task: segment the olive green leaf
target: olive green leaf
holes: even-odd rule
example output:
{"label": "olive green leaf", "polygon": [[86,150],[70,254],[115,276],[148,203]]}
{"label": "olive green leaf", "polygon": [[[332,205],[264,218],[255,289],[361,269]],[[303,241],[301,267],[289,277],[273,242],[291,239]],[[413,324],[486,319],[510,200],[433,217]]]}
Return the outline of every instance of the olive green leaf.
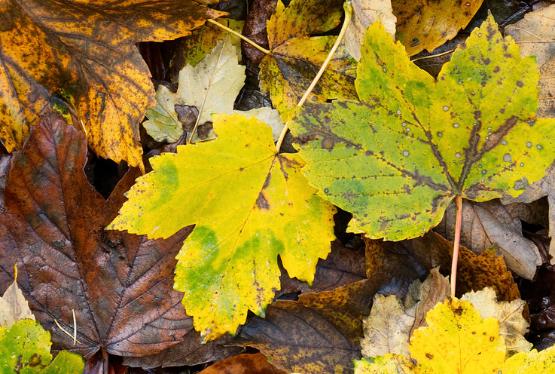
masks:
{"label": "olive green leaf", "polygon": [[379,23],[372,25],[367,32],[355,84],[360,101],[339,100],[328,104],[308,103],[291,126],[306,165],[304,171],[309,183],[317,188],[322,196],[353,215],[349,228],[351,232],[365,232],[369,237],[399,240],[420,236],[439,223],[447,207],[456,195],[479,202],[501,197],[503,193],[517,197],[529,183],[540,179],[555,157],[555,119],[536,119],[538,71],[533,57],[520,57],[519,49],[511,37],[503,38],[490,15],[452,55],[451,61],[445,64],[436,81],[428,74],[411,63],[402,44],[395,42]]}
{"label": "olive green leaf", "polygon": [[196,225],[177,257],[178,261],[174,287],[184,293],[183,303],[188,314],[193,317],[195,328],[200,331],[206,341],[226,333],[235,333],[238,326],[244,323],[249,309],[261,317],[280,285],[279,255],[288,275],[312,283],[318,259],[327,257],[333,237],[333,219],[334,207],[317,196],[315,190],[309,186],[300,171],[303,164],[297,154],[277,155],[270,126],[254,118],[236,114],[226,115],[213,115],[216,140],[177,147],[177,154],[168,153],[151,159],[153,171],[139,178],[128,194],[128,200],[108,228],[146,234],[151,238],[166,238],[188,225]]}
{"label": "olive green leaf", "polygon": [[82,358],[76,354],[65,351],[60,352],[53,361],[50,351],[51,344],[50,333],[43,329],[38,322],[30,319],[23,319],[18,321],[9,328],[0,326],[0,373],[19,373],[66,374],[82,373],[84,366]]}
{"label": "olive green leaf", "polygon": [[[280,113],[285,123],[292,118],[296,104],[302,96],[326,58],[337,37],[332,35],[321,36],[339,26],[341,21],[343,0],[292,0],[286,8],[282,0],[278,0],[275,12],[267,23],[267,31],[271,54],[264,57],[260,66],[260,80],[261,88],[269,93],[274,106]],[[321,100],[344,98],[355,98],[356,94],[353,86],[354,76],[354,67],[353,60],[349,58],[346,50],[342,47],[335,55],[309,98]]]}

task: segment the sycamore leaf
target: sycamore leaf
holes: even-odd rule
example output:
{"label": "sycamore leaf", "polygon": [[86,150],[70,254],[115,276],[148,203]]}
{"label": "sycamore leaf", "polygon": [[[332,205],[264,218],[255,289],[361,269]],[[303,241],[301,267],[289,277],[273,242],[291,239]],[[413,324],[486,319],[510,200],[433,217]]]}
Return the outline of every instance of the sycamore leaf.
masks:
{"label": "sycamore leaf", "polygon": [[551,373],[555,372],[555,346],[552,346],[540,352],[535,349],[529,352],[522,352],[514,355],[507,359],[501,370],[502,374],[538,374]]}
{"label": "sycamore leaf", "polygon": [[264,315],[265,306],[272,301],[275,290],[279,288],[280,272],[277,261],[278,254],[290,276],[312,282],[317,261],[327,256],[333,236],[333,207],[319,198],[300,173],[302,163],[297,154],[277,155],[269,126],[255,119],[234,114],[213,116],[214,130],[218,137],[213,141],[178,147],[176,154],[165,154],[151,159],[153,171],[140,178],[128,193],[128,200],[108,228],[146,234],[152,238],[166,238],[188,225],[197,225],[179,253],[174,287],[184,293],[183,303],[189,315],[193,316],[195,328],[201,332],[205,339],[212,339],[227,332],[234,333],[239,325],[244,323],[249,309],[258,315]]}
{"label": "sycamore leaf", "polygon": [[[16,321],[23,319],[30,319],[34,320],[35,318],[29,307],[28,303],[17,284],[16,279],[14,279],[13,283],[6,289],[2,297],[0,297],[0,325],[6,328],[10,328]],[[17,279],[17,276],[13,277]]]}
{"label": "sycamore leaf", "polygon": [[455,37],[460,30],[466,27],[483,3],[483,0],[467,0],[463,1],[453,0],[441,0],[430,2],[423,0],[412,1],[410,0],[392,0],[393,12],[397,18],[397,39],[403,43],[409,55],[414,55],[425,49],[430,52],[452,38]]}
{"label": "sycamore leaf", "polygon": [[[231,44],[228,39],[218,43],[211,53],[195,66],[187,65],[179,72],[178,88],[176,93],[171,92],[167,87],[160,85],[156,94],[157,106],[147,111],[148,120],[142,123],[149,135],[158,141],[165,141],[176,142],[183,133],[183,126],[174,106],[179,105],[195,106],[198,112],[195,124],[200,125],[211,120],[212,113],[232,113],[235,100],[244,84],[245,76],[245,67],[238,64],[238,49]],[[193,137],[193,140],[198,140],[198,137]]]}
{"label": "sycamore leaf", "polygon": [[381,22],[387,32],[394,36],[396,28],[396,18],[393,13],[391,0],[352,0],[352,19],[346,30],[344,40],[345,46],[347,50],[357,61],[360,60],[361,54],[360,50],[364,35],[368,27],[373,23],[377,21]]}
{"label": "sycamore leaf", "polygon": [[250,116],[254,117],[263,122],[269,125],[272,129],[272,135],[274,140],[276,141],[283,130],[284,124],[282,121],[278,111],[274,109],[267,107],[262,107],[258,108],[251,109],[247,111],[233,111],[237,114],[242,114],[246,116]]}
{"label": "sycamore leaf", "polygon": [[78,6],[68,0],[30,0],[23,2],[5,0],[0,3],[0,62],[0,93],[0,139],[9,151],[22,146],[32,125],[36,125],[45,109],[65,100],[73,107],[86,128],[88,142],[98,155],[116,161],[126,160],[132,166],[142,165],[138,126],[148,106],[153,104],[154,92],[148,69],[134,43],[140,41],[161,41],[186,35],[204,23],[205,19],[218,17],[222,13],[207,8],[208,0],[184,1],[171,0],[151,2],[140,0],[80,1]]}
{"label": "sycamore leaf", "polygon": [[503,338],[499,336],[498,322],[493,318],[482,318],[477,310],[469,302],[456,299],[452,299],[439,304],[427,313],[426,320],[428,326],[415,330],[411,338],[410,345],[411,357],[416,360],[418,366],[415,372],[430,373],[492,373],[502,366],[505,356],[505,347]]}
{"label": "sycamore leaf", "polygon": [[60,352],[53,361],[50,351],[51,344],[50,337],[50,333],[45,330],[35,321],[28,319],[24,319],[18,321],[9,328],[0,326],[0,372],[5,373],[26,373],[31,374],[35,373],[52,374],[75,374],[82,373],[84,368],[83,359],[76,354],[65,351]]}
{"label": "sycamore leaf", "polygon": [[[13,279],[11,264],[18,263],[18,283],[38,321],[51,332],[55,344],[81,353],[93,365],[103,356],[95,354],[101,350],[106,354],[137,357],[154,354],[181,343],[182,352],[198,352],[201,338],[194,331],[191,318],[187,316],[180,303],[182,295],[172,289],[172,278],[176,255],[184,238],[190,230],[183,230],[167,240],[152,240],[120,232],[106,232],[102,228],[112,220],[124,199],[122,194],[133,182],[135,176],[131,172],[123,178],[107,201],[90,185],[83,170],[87,159],[87,146],[85,136],[77,129],[67,125],[59,116],[52,115],[44,118],[40,124],[32,129],[31,136],[22,150],[13,156],[5,192],[5,207],[0,215],[0,279],[0,291],[4,290]],[[196,356],[200,362],[212,359],[213,352],[205,351],[207,358]],[[72,332],[77,325],[76,343],[66,332]]]}
{"label": "sycamore leaf", "polygon": [[446,208],[457,194],[469,200],[482,201],[500,197],[505,193],[515,196],[521,193],[528,183],[539,180],[555,158],[555,119],[536,119],[538,73],[533,58],[521,58],[517,46],[512,39],[502,37],[491,15],[453,54],[450,62],[445,64],[436,81],[425,72],[412,64],[400,43],[395,43],[380,24],[376,23],[369,28],[363,45],[361,61],[358,66],[356,85],[360,101],[337,101],[330,103],[307,103],[290,127],[297,140],[301,156],[306,162],[304,173],[311,185],[317,187],[322,197],[354,215],[348,229],[353,232],[365,232],[369,237],[398,240],[420,236],[439,223]]}
{"label": "sycamore leaf", "polygon": [[485,288],[479,291],[466,293],[461,299],[471,302],[483,318],[493,317],[499,321],[499,333],[504,339],[507,351],[510,355],[516,352],[527,352],[532,348],[532,344],[526,340],[524,336],[528,331],[529,324],[523,316],[523,312],[526,302],[520,299],[513,300],[509,302],[498,302],[496,296],[495,291],[491,288]]}
{"label": "sycamore leaf", "polygon": [[[277,0],[275,13],[266,24],[271,55],[265,56],[260,65],[260,80],[261,88],[269,93],[275,108],[277,108],[285,122],[292,118],[295,106],[311,82],[327,56],[336,38],[335,36],[312,36],[323,34],[337,27],[341,22],[343,0],[292,0],[286,8],[281,0]],[[356,97],[353,84],[354,78],[354,71],[352,63],[345,55],[346,53],[337,52],[318,83],[310,97],[321,100]]]}
{"label": "sycamore leaf", "polygon": [[229,357],[213,364],[198,373],[201,374],[220,374],[224,373],[229,374],[244,374],[253,373],[276,374],[286,374],[288,373],[275,367],[268,360],[265,356],[260,353],[253,354],[241,354]]}

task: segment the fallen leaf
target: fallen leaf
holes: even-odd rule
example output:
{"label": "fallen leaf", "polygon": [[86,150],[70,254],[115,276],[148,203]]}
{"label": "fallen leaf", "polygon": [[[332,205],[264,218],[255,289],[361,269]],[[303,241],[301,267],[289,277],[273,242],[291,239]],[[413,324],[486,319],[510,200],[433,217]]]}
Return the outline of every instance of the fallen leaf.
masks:
{"label": "fallen leaf", "polygon": [[397,19],[393,13],[391,0],[352,0],[352,20],[345,33],[344,41],[347,51],[358,61],[361,56],[361,45],[367,28],[373,23],[377,21],[381,22],[387,32],[394,36],[396,31],[395,24]]}
{"label": "fallen leaf", "polygon": [[229,374],[286,374],[286,372],[276,368],[269,362],[265,356],[259,353],[254,354],[242,354],[230,357],[216,363],[199,372],[199,374],[220,374],[222,373]]}
{"label": "fallen leaf", "polygon": [[247,117],[250,116],[255,118],[269,125],[272,129],[272,136],[276,142],[284,127],[284,123],[282,121],[278,111],[274,109],[267,107],[257,108],[251,109],[247,111],[233,111],[237,114],[242,114]]}
{"label": "fallen leaf", "polygon": [[0,139],[8,151],[22,147],[31,126],[36,125],[45,109],[59,104],[61,99],[73,107],[86,128],[88,142],[98,155],[118,162],[125,159],[131,167],[142,165],[138,126],[148,106],[153,104],[154,92],[147,67],[134,44],[139,41],[161,41],[189,34],[191,30],[202,25],[207,18],[215,18],[223,14],[206,7],[210,0],[186,1],[167,1],[150,3],[138,0],[92,2],[87,0],[76,6],[69,1],[41,0],[29,0],[24,3],[8,0],[0,4],[0,36],[2,68],[0,72],[0,91],[4,94],[0,100]]}
{"label": "fallen leaf", "polygon": [[[534,242],[523,237],[521,220],[510,211],[509,207],[501,205],[497,200],[478,204],[463,201],[463,225],[461,233],[461,243],[479,253],[487,249],[494,248],[504,257],[508,267],[518,275],[527,279],[532,279],[538,266],[542,264],[542,259],[538,248]],[[442,221],[436,229],[451,241],[454,236],[456,208],[452,203],[446,212]]]}
{"label": "fallen leaf", "polygon": [[[114,216],[123,199],[123,193],[133,181],[133,174],[127,174],[107,202],[92,188],[83,171],[86,159],[87,144],[84,135],[55,115],[47,116],[31,133],[31,137],[22,150],[13,157],[7,185],[4,192],[6,209],[0,216],[0,285],[4,289],[13,278],[10,270],[14,263],[18,263],[18,282],[36,317],[53,335],[54,343],[90,358],[99,351],[120,356],[139,356],[153,354],[186,340],[192,341],[192,352],[200,346],[199,336],[194,332],[191,319],[187,317],[180,303],[182,294],[172,290],[172,278],[176,255],[188,230],[183,230],[167,240],[151,240],[118,232],[106,232],[102,229]],[[72,336],[75,327],[77,332],[75,346]]]}
{"label": "fallen leaf", "polygon": [[4,373],[29,373],[27,374],[41,373],[46,374],[79,373],[83,372],[84,364],[83,359],[78,355],[65,351],[60,351],[52,361],[50,334],[39,325],[36,321],[28,319],[24,319],[16,322],[9,328],[0,325],[0,370]]}
{"label": "fallen leaf", "polygon": [[522,352],[514,355],[507,359],[501,371],[504,374],[539,374],[555,372],[555,345],[539,352],[535,349],[527,353]]}
{"label": "fallen leaf", "polygon": [[146,234],[152,238],[166,238],[189,225],[197,224],[179,254],[174,287],[184,293],[183,302],[188,314],[194,317],[194,326],[207,341],[226,333],[235,333],[238,326],[244,323],[249,310],[263,317],[266,305],[271,302],[279,285],[280,272],[277,261],[279,256],[289,275],[311,283],[313,279],[317,260],[327,256],[333,236],[333,219],[334,207],[320,199],[300,174],[301,161],[296,154],[277,155],[269,126],[255,119],[235,114],[213,116],[216,140],[189,146],[178,146],[176,154],[168,153],[150,159],[154,170],[139,179],[126,196],[130,199],[123,205],[118,216],[108,228]]}
{"label": "fallen leaf", "polygon": [[523,19],[505,28],[506,33],[512,36],[520,47],[522,54],[526,56],[532,55],[535,56],[540,70],[538,116],[543,117],[555,117],[555,4],[541,3],[538,8],[533,11],[526,14]]}
{"label": "fallen leaf", "polygon": [[517,197],[528,184],[540,179],[555,158],[555,119],[535,119],[538,75],[533,58],[521,58],[517,46],[512,39],[502,37],[491,15],[453,54],[450,62],[444,65],[437,81],[411,63],[401,44],[396,44],[379,23],[372,25],[367,32],[357,73],[356,86],[360,101],[335,101],[331,103],[307,103],[290,126],[306,165],[303,171],[310,184],[318,188],[319,194],[340,208],[354,214],[347,231],[387,240],[400,240],[421,236],[439,223],[449,203],[458,195],[466,199],[481,202],[501,197],[505,193]]}
{"label": "fallen leaf", "polygon": [[493,317],[499,321],[499,333],[504,339],[507,351],[509,355],[519,352],[527,352],[532,348],[532,344],[526,340],[524,336],[528,331],[529,324],[523,316],[524,307],[526,306],[526,302],[520,299],[517,299],[510,302],[498,302],[495,292],[492,288],[485,288],[481,290],[469,292],[463,295],[460,299],[471,302],[483,318],[488,318]]}
{"label": "fallen leaf", "polygon": [[366,277],[364,248],[355,249],[346,247],[336,240],[331,244],[331,251],[327,258],[318,261],[313,283],[309,285],[296,279],[288,277],[285,271],[281,273],[281,293],[285,293],[329,290],[365,279]]}
{"label": "fallen leaf", "polygon": [[355,369],[355,374],[400,374],[411,373],[413,369],[413,365],[412,362],[403,356],[392,354],[388,354],[379,357],[365,358],[354,361]]}
{"label": "fallen leaf", "polygon": [[[157,106],[147,111],[148,120],[142,123],[148,133],[154,140],[176,142],[183,133],[183,126],[175,107],[177,105],[195,106],[198,110],[197,117],[192,128],[188,129],[188,137],[192,137],[193,141],[206,140],[198,137],[196,131],[198,126],[210,121],[212,113],[221,113],[232,114],[235,100],[244,84],[245,76],[245,67],[240,65],[238,61],[238,50],[228,41],[222,41],[201,61],[196,66],[186,65],[179,73],[178,89],[176,93],[171,92],[167,87],[160,85],[156,94]],[[209,138],[214,138],[214,134],[210,134]]]}
{"label": "fallen leaf", "polygon": [[5,291],[2,297],[0,297],[0,327],[9,328],[17,321],[23,319],[28,319],[35,320],[34,316],[30,309],[27,301],[18,286],[15,280]]}
{"label": "fallen leaf", "polygon": [[311,373],[333,373],[350,372],[352,368],[352,360],[360,358],[360,347],[358,342],[362,334],[362,318],[368,314],[370,301],[379,286],[378,279],[361,281],[329,291],[314,293],[302,294],[298,301],[278,301],[268,307],[265,318],[254,317],[241,329],[240,340],[243,344],[257,348],[277,366],[290,372]]}
{"label": "fallen leaf", "polygon": [[389,353],[405,355],[408,354],[408,337],[414,321],[414,316],[407,315],[398,298],[394,295],[385,296],[383,295],[375,295],[373,305],[369,316],[364,322],[364,338],[361,342],[362,350],[362,354],[367,357],[381,356]]}
{"label": "fallen leaf", "polygon": [[[271,54],[264,57],[260,65],[260,84],[262,89],[270,94],[273,105],[280,113],[284,122],[290,120],[294,113],[295,107],[323,63],[335,41],[336,36],[322,35],[338,26],[341,20],[343,0],[292,0],[286,8],[281,0],[278,0],[275,12],[267,23],[267,32]],[[346,52],[337,51],[309,98],[319,100],[354,98],[356,95],[353,84],[354,78],[354,65],[346,56]]]}
{"label": "fallen leaf", "polygon": [[[243,31],[243,35],[266,49],[269,48],[268,41],[268,37],[266,29],[266,24],[274,12],[278,0],[254,0],[250,2],[250,8],[245,23]],[[242,49],[247,60],[256,65],[258,65],[265,55],[264,53],[250,45],[249,43],[243,42],[242,45]]]}
{"label": "fallen leaf", "polygon": [[[457,294],[461,295],[469,291],[482,289],[486,287],[494,288],[499,299],[503,301],[510,301],[520,297],[520,293],[511,273],[507,268],[504,259],[491,250],[487,250],[478,255],[461,245],[460,249],[457,279]],[[394,244],[403,248],[416,259],[420,265],[428,269],[439,266],[444,274],[449,274],[451,266],[451,257],[454,244],[433,231],[422,237]]]}
{"label": "fallen leaf", "polygon": [[439,304],[427,313],[426,320],[427,326],[415,330],[410,340],[410,350],[411,356],[417,363],[417,372],[438,373],[492,373],[502,366],[505,358],[505,346],[503,340],[499,335],[498,321],[493,318],[482,318],[479,313],[470,302],[456,299],[452,299]]}
{"label": "fallen leaf", "polygon": [[467,0],[463,1],[449,0],[441,0],[434,2],[427,2],[423,0],[414,1],[400,0],[392,0],[393,12],[397,19],[397,39],[403,43],[409,55],[414,55],[425,49],[430,52],[452,38],[455,37],[460,30],[467,26],[482,4],[484,0]]}

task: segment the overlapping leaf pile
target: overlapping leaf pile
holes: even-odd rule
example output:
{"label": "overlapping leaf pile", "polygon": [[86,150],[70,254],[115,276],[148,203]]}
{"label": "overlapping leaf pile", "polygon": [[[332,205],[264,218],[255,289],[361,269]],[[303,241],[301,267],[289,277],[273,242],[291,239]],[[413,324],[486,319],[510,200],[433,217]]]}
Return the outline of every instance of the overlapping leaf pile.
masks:
{"label": "overlapping leaf pile", "polygon": [[[549,193],[550,179],[539,182],[555,159],[555,119],[551,118],[550,66],[550,21],[532,22],[539,16],[552,14],[553,6],[542,8],[520,22],[530,32],[510,31],[517,40],[502,35],[491,13],[451,55],[435,78],[412,63],[409,56],[441,46],[470,23],[483,1],[325,0],[255,0],[251,2],[203,0],[124,1],[0,0],[0,140],[13,156],[0,156],[0,289],[8,289],[0,302],[0,372],[82,372],[84,363],[77,355],[62,350],[52,361],[49,343],[84,355],[86,372],[116,373],[121,365],[151,368],[202,364],[239,353],[203,370],[206,374],[224,370],[310,373],[357,372],[362,373],[553,372],[555,348],[537,352],[524,337],[529,327],[519,289],[510,271],[532,281],[537,265],[550,261],[542,251],[542,231],[525,240],[524,231],[547,226],[541,217],[528,222],[516,204],[504,229],[494,235],[487,219],[501,210],[501,202],[481,203],[494,199],[530,201]],[[457,298],[448,296],[452,243],[430,230],[438,224],[454,198],[469,200],[487,238],[470,250],[461,246]],[[140,45],[159,84],[156,91],[135,43],[167,40],[192,34],[176,43]],[[236,37],[243,27],[264,47],[242,44]],[[521,56],[520,44],[535,47],[541,65],[541,76],[533,57]],[[109,163],[114,172],[105,173],[103,158],[125,162],[132,170]],[[448,214],[440,230],[448,236],[455,230]],[[281,143],[290,127],[293,137]],[[261,352],[245,354],[244,346]],[[324,63],[319,80],[312,81]]]}

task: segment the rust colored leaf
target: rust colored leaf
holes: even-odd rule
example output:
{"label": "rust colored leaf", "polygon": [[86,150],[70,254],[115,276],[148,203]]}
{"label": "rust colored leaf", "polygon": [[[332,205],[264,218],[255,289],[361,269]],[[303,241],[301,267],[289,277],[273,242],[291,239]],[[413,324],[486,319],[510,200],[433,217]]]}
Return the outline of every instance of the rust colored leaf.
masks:
{"label": "rust colored leaf", "polygon": [[254,354],[241,354],[227,358],[212,365],[201,371],[199,374],[223,374],[221,373],[230,374],[285,374],[286,372],[275,367],[269,362],[265,356],[260,353]]}
{"label": "rust colored leaf", "polygon": [[192,0],[188,1],[168,0],[149,2],[138,0],[73,1],[65,0],[1,0],[0,5],[0,105],[0,139],[9,151],[22,146],[32,125],[36,125],[45,108],[59,105],[64,101],[74,110],[86,127],[88,142],[98,155],[116,161],[126,160],[132,166],[142,165],[138,123],[142,120],[148,106],[154,106],[154,91],[147,66],[141,57],[135,43],[139,41],[161,41],[186,35],[204,23],[207,18],[215,18],[223,13],[205,7],[213,0]]}
{"label": "rust colored leaf", "polygon": [[[79,353],[87,358],[111,355],[128,356],[141,356],[154,354],[186,340],[192,353],[199,348],[199,336],[194,332],[191,319],[186,315],[180,302],[182,295],[173,290],[173,273],[176,255],[190,229],[185,228],[167,240],[148,240],[144,237],[102,229],[114,217],[123,199],[123,193],[135,179],[129,173],[119,184],[109,200],[105,201],[88,182],[83,170],[86,159],[87,144],[83,134],[67,124],[57,115],[50,115],[32,129],[31,136],[22,150],[13,157],[5,191],[5,209],[0,216],[0,287],[2,292],[12,279],[13,263],[18,265],[18,282],[36,317],[46,329],[50,330],[55,344]],[[73,333],[73,310],[76,316],[77,330],[75,346],[71,336],[61,331],[55,321],[69,333]],[[213,358],[199,358],[200,363]],[[96,367],[97,363],[89,362],[89,366]]]}

